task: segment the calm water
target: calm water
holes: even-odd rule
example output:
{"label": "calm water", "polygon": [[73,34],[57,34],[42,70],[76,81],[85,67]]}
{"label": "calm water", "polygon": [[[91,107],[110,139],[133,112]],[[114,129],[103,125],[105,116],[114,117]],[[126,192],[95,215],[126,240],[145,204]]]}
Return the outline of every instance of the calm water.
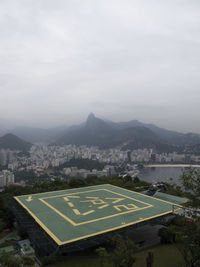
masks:
{"label": "calm water", "polygon": [[138,175],[139,179],[141,179],[141,180],[153,183],[158,182],[169,182],[171,183],[170,179],[172,176],[173,180],[172,182],[177,184],[180,185],[180,183],[179,178],[182,173],[183,168],[177,167],[153,167],[151,168],[146,168],[142,169]]}

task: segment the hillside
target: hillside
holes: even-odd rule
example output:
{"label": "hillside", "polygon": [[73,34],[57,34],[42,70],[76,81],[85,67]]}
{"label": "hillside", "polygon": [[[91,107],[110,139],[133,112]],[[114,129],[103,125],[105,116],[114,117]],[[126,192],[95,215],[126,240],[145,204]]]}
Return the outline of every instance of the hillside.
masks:
{"label": "hillside", "polygon": [[137,120],[133,120],[125,122],[114,122],[97,118],[92,112],[88,117],[86,121],[78,125],[70,126],[63,126],[46,129],[39,128],[21,127],[13,129],[11,133],[28,142],[32,143],[55,144],[61,145],[68,144],[94,146],[98,146],[101,148],[111,148],[119,146],[123,149],[153,148],[158,152],[170,152],[174,151],[181,152],[188,152],[193,151],[197,154],[200,154],[200,134],[188,133],[186,134],[161,128],[153,124],[144,123]]}
{"label": "hillside", "polygon": [[32,144],[27,142],[12,134],[7,134],[1,137],[0,138],[0,149],[8,149],[13,150],[28,151],[30,148]]}
{"label": "hillside", "polygon": [[94,114],[90,114],[86,122],[82,127],[78,129],[74,129],[68,132],[61,138],[57,140],[56,144],[74,144],[79,145],[98,146],[101,148],[111,148],[117,146],[128,146],[129,144],[138,148],[152,146],[158,143],[159,137],[149,129],[143,126],[139,126],[126,128],[117,127],[110,123],[95,117]]}
{"label": "hillside", "polygon": [[164,129],[151,124],[145,124],[136,120],[125,122],[115,123],[110,121],[106,121],[98,118],[93,114],[90,114],[87,119],[85,123],[76,128],[72,128],[67,131],[63,136],[54,142],[54,144],[62,145],[67,144],[83,145],[92,146],[98,146],[101,148],[110,148],[114,147],[119,146],[123,149],[153,148],[155,149],[155,151],[161,152],[184,151],[184,146],[191,145],[196,145],[200,144],[200,135],[196,134],[184,134]]}

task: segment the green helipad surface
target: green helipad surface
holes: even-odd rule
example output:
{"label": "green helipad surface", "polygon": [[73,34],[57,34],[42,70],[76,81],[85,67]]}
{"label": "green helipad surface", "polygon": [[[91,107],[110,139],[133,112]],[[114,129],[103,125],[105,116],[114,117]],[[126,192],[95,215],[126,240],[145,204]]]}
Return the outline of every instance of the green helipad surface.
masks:
{"label": "green helipad surface", "polygon": [[118,187],[107,184],[106,185],[102,185],[66,190],[19,196],[15,198],[29,213],[37,222],[52,238],[59,245],[66,244],[78,240],[121,228],[170,213],[173,211],[174,207],[178,208],[180,206],[175,203],[150,197],[143,194],[131,191]]}

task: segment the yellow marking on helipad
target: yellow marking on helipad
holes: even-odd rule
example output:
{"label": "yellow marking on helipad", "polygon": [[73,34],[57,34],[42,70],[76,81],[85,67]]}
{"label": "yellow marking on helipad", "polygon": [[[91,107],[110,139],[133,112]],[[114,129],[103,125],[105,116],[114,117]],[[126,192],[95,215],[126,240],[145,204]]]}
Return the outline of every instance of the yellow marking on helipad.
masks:
{"label": "yellow marking on helipad", "polygon": [[[38,197],[37,200],[40,200],[44,204],[53,210],[67,221],[68,221],[74,226],[82,225],[83,224],[97,221],[115,217],[116,216],[129,213],[138,210],[144,210],[148,208],[152,208],[155,207],[148,202],[146,207],[136,209],[132,209],[128,211],[97,219],[77,224],[65,216],[51,205],[43,199],[62,197],[60,196],[70,197],[69,193],[65,194],[47,197],[47,195],[52,194],[52,192],[46,192],[42,193],[34,194],[34,200],[33,204],[26,202],[28,199],[33,200],[31,195],[23,195],[24,199],[20,201],[21,196],[14,198],[35,220],[53,239],[58,245],[62,245],[66,244],[86,238],[109,232],[115,230],[145,221],[172,213],[174,209],[163,212],[157,213],[149,217],[145,214],[144,218],[140,217],[136,220],[130,221],[126,223],[123,220],[118,226],[110,227],[100,230],[99,228],[96,232],[75,237],[68,240],[62,241],[53,233],[52,229],[47,226],[40,218],[37,213],[35,214],[30,210],[35,202],[35,196],[44,196],[42,198]],[[172,205],[173,204],[179,208],[174,210],[178,210],[182,208],[182,206],[172,202],[168,201],[164,201],[153,197],[145,196],[145,197],[150,199],[154,199],[161,203],[165,202]],[[123,195],[114,191],[113,193],[117,194],[126,198],[134,200],[133,197]],[[113,192],[107,189],[100,189],[98,190],[91,190],[94,191],[104,190],[108,192]],[[145,202],[137,199],[135,201],[145,204]],[[135,194],[140,195],[144,197],[144,195],[138,192],[134,192]],[[70,192],[77,191],[77,189],[71,189]],[[90,188],[94,188],[95,186],[91,187],[86,187],[83,189]],[[132,191],[125,189],[121,189],[130,192]],[[76,196],[72,196],[75,198],[81,198]],[[79,192],[79,194],[86,193],[84,192]],[[59,191],[63,192],[67,189]],[[70,193],[70,195],[78,193]],[[119,187],[114,186],[118,189]],[[108,185],[103,185],[106,186]],[[56,192],[58,191],[53,191]]]}
{"label": "yellow marking on helipad", "polygon": [[109,206],[109,204],[105,204],[105,205],[98,207],[98,209],[102,209]]}
{"label": "yellow marking on helipad", "polygon": [[76,215],[80,215],[80,213],[78,209],[73,209],[73,211]]}
{"label": "yellow marking on helipad", "polygon": [[70,207],[74,207],[74,204],[70,202],[68,202],[68,204]]}
{"label": "yellow marking on helipad", "polygon": [[[134,205],[133,208],[127,207],[129,208],[125,208],[126,210],[127,211],[122,211],[121,209],[117,209],[113,206],[112,206],[115,210],[119,211],[115,214],[114,214],[85,221],[79,222],[75,222],[67,216],[62,213],[49,203],[45,200],[50,199],[65,197],[69,197],[72,196],[68,194],[39,198],[40,202],[41,201],[61,216],[66,220],[70,222],[73,226],[79,226],[81,225],[99,221],[104,220],[109,218],[113,218],[120,215],[145,209],[152,207],[154,206],[150,204],[137,199],[121,194],[120,193],[103,188],[104,189],[100,189],[87,191],[72,193],[73,194],[80,194],[78,195],[85,193],[93,193],[99,191],[106,191],[113,194],[118,195],[126,199],[130,199],[137,202],[144,204],[145,204],[145,207],[138,207],[133,204],[132,203],[126,205]],[[86,201],[88,202],[92,202],[93,205],[97,205],[107,203],[105,202],[98,197],[90,197],[88,196],[86,197],[91,199]],[[73,209],[73,212],[77,215],[82,215],[78,209]],[[101,200],[101,204],[97,201]],[[116,205],[117,207],[120,205]]]}
{"label": "yellow marking on helipad", "polygon": [[[121,211],[120,207],[126,209],[127,210],[131,210],[138,209],[138,207],[136,205],[132,204],[128,204],[126,205],[117,205],[113,206],[116,210]],[[132,207],[127,207],[130,206]]]}
{"label": "yellow marking on helipad", "polygon": [[96,211],[95,210],[91,210],[89,211],[88,211],[82,214],[83,216],[84,214],[84,216],[92,213]]}
{"label": "yellow marking on helipad", "polygon": [[86,196],[86,198],[91,199],[98,199],[100,197],[92,197]]}
{"label": "yellow marking on helipad", "polygon": [[104,199],[115,200],[113,201],[111,202],[113,203],[117,203],[125,199],[126,198],[106,198]]}
{"label": "yellow marking on helipad", "polygon": [[27,202],[31,202],[33,200],[32,197],[33,196],[29,196],[26,200]]}
{"label": "yellow marking on helipad", "polygon": [[94,205],[105,204],[107,203],[103,200],[99,198],[101,197],[85,197],[89,199],[90,200],[83,200],[79,202],[90,202]]}

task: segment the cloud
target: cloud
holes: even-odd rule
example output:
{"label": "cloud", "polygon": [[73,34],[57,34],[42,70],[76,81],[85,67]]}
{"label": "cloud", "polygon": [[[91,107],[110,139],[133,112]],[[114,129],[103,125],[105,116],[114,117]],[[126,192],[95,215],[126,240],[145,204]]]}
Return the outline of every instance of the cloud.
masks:
{"label": "cloud", "polygon": [[25,0],[16,1],[12,0],[1,0],[0,5],[0,90],[1,98],[0,113],[2,118],[24,124],[46,127],[62,124],[78,123],[84,119],[90,111],[114,121],[136,119],[157,124],[170,129],[185,131],[200,131],[200,126],[198,126],[200,107],[198,102],[200,98],[200,80],[199,76],[200,58],[200,28],[200,3],[195,0],[133,0],[87,1],[69,0],[45,0],[41,1]]}

